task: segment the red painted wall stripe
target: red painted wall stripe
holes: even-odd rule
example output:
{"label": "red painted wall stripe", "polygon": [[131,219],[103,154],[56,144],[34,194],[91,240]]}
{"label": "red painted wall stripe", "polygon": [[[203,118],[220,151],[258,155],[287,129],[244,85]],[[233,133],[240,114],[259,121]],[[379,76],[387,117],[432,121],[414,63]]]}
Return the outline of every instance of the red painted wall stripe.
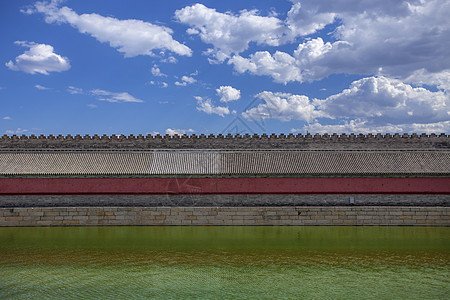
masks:
{"label": "red painted wall stripe", "polygon": [[273,178],[6,178],[0,179],[0,195],[26,195],[32,194],[39,195],[72,194],[450,194],[450,178],[307,178],[280,178]]}

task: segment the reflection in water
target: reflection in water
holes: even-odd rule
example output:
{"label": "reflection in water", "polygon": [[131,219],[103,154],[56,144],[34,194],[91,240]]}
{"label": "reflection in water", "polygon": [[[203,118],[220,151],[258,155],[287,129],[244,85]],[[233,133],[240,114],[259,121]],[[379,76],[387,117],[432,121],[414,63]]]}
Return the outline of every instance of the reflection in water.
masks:
{"label": "reflection in water", "polygon": [[450,293],[449,271],[450,261],[450,228],[390,227],[55,227],[51,228],[0,228],[0,298],[204,298],[334,298],[383,298],[387,299],[398,298],[445,299]]}

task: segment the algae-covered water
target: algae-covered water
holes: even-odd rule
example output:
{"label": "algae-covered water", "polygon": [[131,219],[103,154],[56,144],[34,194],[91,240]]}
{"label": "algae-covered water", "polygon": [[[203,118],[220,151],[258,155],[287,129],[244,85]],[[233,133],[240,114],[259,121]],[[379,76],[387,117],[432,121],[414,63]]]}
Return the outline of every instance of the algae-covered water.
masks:
{"label": "algae-covered water", "polygon": [[450,299],[450,228],[398,227],[62,227],[42,228],[0,228],[0,299],[36,299],[47,298],[70,299],[133,299],[146,298],[179,299],[195,298],[208,299]]}

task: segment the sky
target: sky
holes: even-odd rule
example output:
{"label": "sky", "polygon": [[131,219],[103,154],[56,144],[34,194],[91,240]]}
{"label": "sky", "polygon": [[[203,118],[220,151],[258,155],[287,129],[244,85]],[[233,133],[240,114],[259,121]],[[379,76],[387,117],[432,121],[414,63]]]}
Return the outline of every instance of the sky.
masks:
{"label": "sky", "polygon": [[450,125],[450,0],[333,0],[310,0],[182,1],[114,0],[64,1],[0,0],[0,135],[117,134],[238,134],[372,133],[449,133]]}

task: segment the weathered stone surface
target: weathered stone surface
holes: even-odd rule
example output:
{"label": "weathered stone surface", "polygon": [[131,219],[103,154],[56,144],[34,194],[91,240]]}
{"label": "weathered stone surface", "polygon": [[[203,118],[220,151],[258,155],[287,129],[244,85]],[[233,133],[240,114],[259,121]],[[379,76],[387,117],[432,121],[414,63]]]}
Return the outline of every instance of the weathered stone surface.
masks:
{"label": "weathered stone surface", "polygon": [[317,225],[390,226],[450,226],[450,207],[423,207],[415,206],[409,207],[375,206],[345,207],[306,207],[287,206],[283,207],[190,207],[188,213],[180,213],[185,208],[177,207],[80,207],[76,209],[72,207],[40,207],[21,209],[13,212],[7,208],[0,208],[0,226],[92,226],[115,225],[284,225],[302,225],[313,226]]}
{"label": "weathered stone surface", "polygon": [[[254,207],[295,206],[414,206],[450,206],[450,195],[419,195],[397,194],[393,195],[385,194],[357,194],[353,195],[343,194],[273,194],[234,194],[230,195],[223,194],[219,195],[16,195],[0,196],[0,207],[17,209],[23,207],[75,207],[79,206],[88,207],[164,207],[180,207],[180,212],[182,208],[214,206],[229,207],[237,207],[241,206]],[[354,204],[350,205],[349,198],[354,198]]]}

